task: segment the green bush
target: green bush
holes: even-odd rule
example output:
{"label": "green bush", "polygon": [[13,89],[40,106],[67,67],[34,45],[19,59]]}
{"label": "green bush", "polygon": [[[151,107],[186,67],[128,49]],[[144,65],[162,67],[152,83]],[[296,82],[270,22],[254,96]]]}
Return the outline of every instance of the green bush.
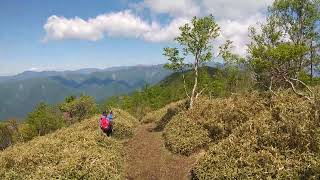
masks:
{"label": "green bush", "polygon": [[29,113],[27,118],[25,122],[26,123],[28,127],[25,128],[26,131],[29,130],[32,132],[25,132],[29,135],[21,135],[26,137],[26,141],[38,135],[41,136],[47,134],[56,130],[60,128],[64,125],[64,123],[61,112],[56,108],[52,106],[47,105],[44,103],[40,103],[35,109],[33,112]]}
{"label": "green bush", "polygon": [[207,130],[203,128],[200,124],[198,124],[196,119],[192,119],[184,114],[184,112],[181,112],[181,113],[173,117],[172,119],[167,125],[164,130],[164,134],[165,144],[168,149],[176,153],[179,153],[185,155],[189,155],[199,149],[207,145],[210,141],[209,134]]}
{"label": "green bush", "polygon": [[94,98],[89,96],[82,95],[78,98],[71,96],[66,98],[64,103],[60,105],[60,110],[63,112],[67,113],[72,120],[75,121],[80,121],[90,117],[97,113],[97,107]]}

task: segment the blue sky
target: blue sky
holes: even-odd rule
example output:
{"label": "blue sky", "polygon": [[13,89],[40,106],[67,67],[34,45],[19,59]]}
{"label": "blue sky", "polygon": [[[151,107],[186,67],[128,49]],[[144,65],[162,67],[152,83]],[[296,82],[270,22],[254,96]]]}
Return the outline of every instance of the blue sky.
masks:
{"label": "blue sky", "polygon": [[120,0],[14,0],[0,0],[0,75],[12,75],[27,70],[68,70],[92,67],[103,68],[114,66],[145,64],[158,64],[166,61],[162,54],[163,47],[173,44],[172,40],[178,33],[178,26],[188,22],[193,15],[201,16],[213,13],[222,28],[222,37],[216,41],[221,42],[225,39],[235,40],[236,50],[240,53],[245,52],[243,46],[247,41],[247,30],[248,26],[264,20],[264,12],[267,6],[273,0],[240,0],[236,2],[232,0],[142,0],[138,1]]}

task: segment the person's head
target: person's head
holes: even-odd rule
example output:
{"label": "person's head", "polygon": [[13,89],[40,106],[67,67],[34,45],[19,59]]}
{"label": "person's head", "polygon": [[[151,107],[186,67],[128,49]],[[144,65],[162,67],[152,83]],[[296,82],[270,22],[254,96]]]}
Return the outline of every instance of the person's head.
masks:
{"label": "person's head", "polygon": [[112,116],[113,112],[111,110],[109,114],[111,114]]}
{"label": "person's head", "polygon": [[106,116],[107,115],[106,111],[103,111],[102,114],[104,116]]}

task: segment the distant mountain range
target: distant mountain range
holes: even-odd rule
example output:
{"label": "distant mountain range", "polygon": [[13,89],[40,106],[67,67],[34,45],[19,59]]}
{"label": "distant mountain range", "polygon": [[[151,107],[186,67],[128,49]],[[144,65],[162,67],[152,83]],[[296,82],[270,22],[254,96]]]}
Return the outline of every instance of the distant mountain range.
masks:
{"label": "distant mountain range", "polygon": [[108,97],[121,94],[128,93],[134,90],[141,88],[146,84],[154,84],[160,81],[170,74],[170,71],[164,69],[162,65],[147,66],[139,65],[141,66],[121,67],[116,67],[105,69],[83,69],[75,71],[44,71],[42,72],[26,71],[20,74],[12,76],[0,76],[0,121],[9,118],[24,118],[28,112],[32,111],[36,104],[40,102],[44,102],[52,104],[63,101],[66,96],[71,95],[78,95],[82,93],[87,95],[94,96],[98,102]]}

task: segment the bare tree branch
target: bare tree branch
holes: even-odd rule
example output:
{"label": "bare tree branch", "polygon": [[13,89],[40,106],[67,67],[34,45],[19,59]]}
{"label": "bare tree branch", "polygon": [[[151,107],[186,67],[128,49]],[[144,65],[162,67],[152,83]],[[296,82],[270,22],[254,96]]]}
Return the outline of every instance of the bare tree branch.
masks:
{"label": "bare tree branch", "polygon": [[312,97],[314,97],[314,93],[313,92],[309,87],[310,86],[308,86],[302,81],[298,79],[290,78],[291,80],[296,81],[300,83],[305,87],[306,87],[311,94]]}
{"label": "bare tree branch", "polygon": [[196,99],[200,96],[198,95],[201,95],[206,88],[203,88],[198,94],[197,92]]}
{"label": "bare tree branch", "polygon": [[187,97],[190,99],[191,98],[188,93],[187,90],[185,78],[183,71],[182,74],[184,86],[184,89]]}
{"label": "bare tree branch", "polygon": [[272,89],[273,81],[273,77],[271,77],[270,82],[269,91],[276,96],[278,96]]}
{"label": "bare tree branch", "polygon": [[283,77],[287,83],[288,82],[291,86],[291,87],[295,94],[296,94],[301,97],[303,97],[310,101],[312,100],[310,97],[304,94],[297,91],[293,83],[294,82],[292,82],[287,78],[284,76]]}

